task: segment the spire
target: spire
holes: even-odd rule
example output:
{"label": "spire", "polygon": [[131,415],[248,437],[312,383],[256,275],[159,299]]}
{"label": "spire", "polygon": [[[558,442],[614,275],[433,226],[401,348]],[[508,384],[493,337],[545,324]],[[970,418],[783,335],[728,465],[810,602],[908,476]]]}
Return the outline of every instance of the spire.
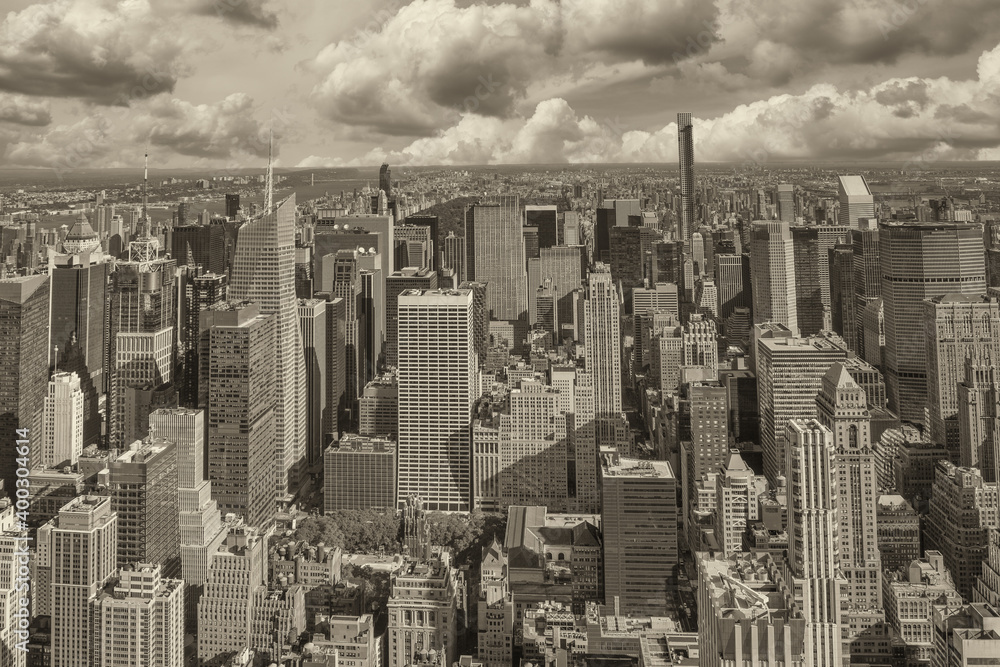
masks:
{"label": "spire", "polygon": [[152,235],[149,227],[148,214],[148,145],[144,157],[144,173],[142,199],[142,237],[147,238]]}
{"label": "spire", "polygon": [[265,214],[271,212],[273,205],[273,166],[272,162],[273,148],[273,127],[269,131],[269,151],[265,190]]}

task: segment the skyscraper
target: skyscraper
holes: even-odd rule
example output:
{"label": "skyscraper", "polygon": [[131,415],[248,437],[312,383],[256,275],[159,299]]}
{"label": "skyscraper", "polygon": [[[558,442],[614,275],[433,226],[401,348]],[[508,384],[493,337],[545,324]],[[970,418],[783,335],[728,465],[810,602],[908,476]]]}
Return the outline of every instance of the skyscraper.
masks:
{"label": "skyscraper", "polygon": [[388,164],[383,163],[380,168],[379,175],[379,189],[385,192],[387,198],[392,197],[391,178],[391,171]]}
{"label": "skyscraper", "polygon": [[208,477],[212,482],[212,495],[224,513],[231,512],[243,516],[250,525],[267,527],[276,513],[276,495],[271,472],[275,461],[275,414],[281,407],[277,399],[276,374],[277,334],[276,315],[264,315],[257,304],[230,304],[219,305],[202,312],[202,365],[209,398],[207,405],[208,435]]}
{"label": "skyscraper", "polygon": [[[4,453],[0,467],[0,475],[9,494],[14,494],[15,485],[15,441],[22,438],[17,434],[17,429],[28,429],[30,434],[41,434],[43,411],[48,382],[48,325],[50,280],[48,276],[37,275],[28,277],[0,280],[0,389],[0,452]],[[41,462],[41,452],[39,448],[31,448],[32,465]]]}
{"label": "skyscraper", "polygon": [[779,221],[758,221],[753,223],[750,242],[751,252],[750,256],[753,300],[753,317],[756,324],[771,322],[782,324],[793,332],[798,332],[798,322],[794,243],[788,223]]}
{"label": "skyscraper", "polygon": [[715,257],[715,281],[718,297],[718,317],[722,320],[726,320],[737,307],[752,307],[750,255],[720,254]]}
{"label": "skyscraper", "polygon": [[263,315],[275,314],[275,399],[274,438],[275,488],[280,501],[294,494],[298,481],[298,472],[306,457],[306,381],[301,334],[299,328],[294,278],[295,250],[294,246],[296,206],[294,193],[271,210],[246,223],[240,228],[232,272],[230,298],[236,301],[252,301],[258,304]]}
{"label": "skyscraper", "polygon": [[980,468],[985,481],[995,483],[1000,481],[1000,388],[1000,372],[992,359],[979,353],[965,359],[964,377],[957,387],[958,395],[959,459],[961,466]]}
{"label": "skyscraper", "polygon": [[834,331],[842,336],[850,349],[855,351],[859,349],[857,332],[858,320],[855,309],[854,257],[853,246],[846,244],[839,244],[829,251],[830,275],[830,290],[831,300],[830,305],[832,326]]}
{"label": "skyscraper", "polygon": [[587,372],[592,374],[595,392],[595,412],[598,419],[615,418],[622,413],[621,327],[620,323],[621,305],[609,268],[601,263],[588,276],[587,298],[584,305],[585,317],[585,361]]}
{"label": "skyscraper", "polygon": [[452,290],[412,290],[401,293],[398,300],[398,367],[399,387],[398,498],[403,501],[413,495],[419,496],[429,510],[469,511],[471,500],[471,425],[472,411],[479,392],[479,360],[475,345],[476,328],[473,289]]}
{"label": "skyscraper", "polygon": [[465,227],[467,270],[468,279],[487,284],[487,308],[491,315],[490,319],[506,321],[526,320],[528,303],[525,253],[522,235],[518,196],[500,196],[495,202],[477,203],[466,211]]}
{"label": "skyscraper", "polygon": [[204,406],[206,398],[205,388],[199,386],[199,354],[200,312],[226,300],[228,280],[226,275],[202,273],[197,269],[180,271],[181,288],[184,297],[178,318],[180,325],[178,340],[178,376],[179,404],[189,407]]}
{"label": "skyscraper", "polygon": [[239,194],[225,194],[225,214],[228,219],[233,220],[236,218],[240,209],[240,198]]}
{"label": "skyscraper", "polygon": [[840,561],[839,554],[838,475],[833,433],[814,419],[808,421],[792,420],[787,423],[786,435],[789,445],[785,477],[788,481],[789,513],[789,543],[788,558],[797,594],[806,619],[806,663],[813,667],[842,667],[841,602],[839,571]]}
{"label": "skyscraper", "polygon": [[838,187],[838,195],[840,204],[839,213],[839,225],[858,230],[860,220],[866,218],[875,219],[875,210],[874,199],[864,176],[857,175],[839,176]]}
{"label": "skyscraper", "polygon": [[321,461],[324,442],[323,415],[327,401],[326,392],[328,387],[326,377],[328,366],[326,355],[328,350],[327,335],[329,327],[327,321],[327,302],[320,299],[301,299],[298,306],[300,329],[303,341],[304,362],[306,375],[307,423],[307,464],[311,466]]}
{"label": "skyscraper", "polygon": [[465,260],[466,252],[465,241],[463,237],[456,236],[453,232],[449,232],[448,236],[443,239],[440,266],[444,269],[451,269],[456,277],[456,285],[466,280],[466,264]]}
{"label": "skyscraper", "polygon": [[777,187],[777,196],[779,220],[783,222],[796,223],[796,214],[794,185],[788,184],[779,184]]}
{"label": "skyscraper", "polygon": [[411,289],[434,290],[438,288],[438,276],[435,271],[425,268],[417,268],[410,266],[394,273],[387,278],[386,285],[386,365],[392,367],[397,366],[397,349],[398,327],[397,315],[398,309],[398,296],[403,292]]}
{"label": "skyscraper", "polygon": [[538,232],[538,245],[539,249],[552,247],[563,243],[559,233],[558,224],[558,207],[554,205],[525,205],[525,226],[537,228]]}
{"label": "skyscraper", "polygon": [[952,462],[960,461],[959,391],[958,386],[965,378],[966,358],[988,359],[1000,364],[1000,305],[995,297],[952,293],[924,300],[923,317],[927,356],[927,404],[930,436],[933,442],[943,444],[950,450]]}
{"label": "skyscraper", "polygon": [[225,274],[225,231],[223,226],[218,224],[203,225],[195,223],[174,227],[171,232],[171,254],[178,265],[201,266],[206,273]]}
{"label": "skyscraper", "polygon": [[43,417],[42,448],[41,463],[46,466],[74,465],[82,453],[84,444],[83,434],[84,400],[79,378],[75,373],[58,372],[53,375],[48,383],[48,392],[45,398]]}
{"label": "skyscraper", "polygon": [[695,187],[694,172],[694,148],[692,114],[688,113],[679,113],[677,117],[678,135],[678,151],[680,178],[680,218],[677,238],[684,242],[685,251],[690,252],[691,236],[694,230],[695,218],[695,204],[694,191]]}
{"label": "skyscraper", "polygon": [[927,356],[925,339],[915,333],[923,327],[924,299],[952,293],[980,296],[986,292],[984,251],[981,226],[973,224],[949,223],[908,223],[904,224],[884,224],[880,229],[879,241],[886,342],[884,363],[889,399],[889,407],[905,420],[921,423],[927,398]]}
{"label": "skyscraper", "polygon": [[879,230],[873,220],[862,220],[860,228],[850,230],[850,242],[853,248],[854,266],[854,286],[857,350],[861,356],[870,361],[869,357],[881,354],[879,349],[869,351],[866,347],[863,322],[867,306],[881,297],[882,280],[879,253]]}

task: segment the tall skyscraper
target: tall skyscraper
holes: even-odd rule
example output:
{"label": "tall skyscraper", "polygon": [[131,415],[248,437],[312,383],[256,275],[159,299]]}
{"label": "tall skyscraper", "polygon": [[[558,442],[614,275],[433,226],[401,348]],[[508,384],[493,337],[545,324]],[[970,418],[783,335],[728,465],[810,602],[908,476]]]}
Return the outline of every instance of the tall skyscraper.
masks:
{"label": "tall skyscraper", "polygon": [[780,221],[758,221],[753,223],[751,242],[751,269],[754,323],[776,322],[783,325],[793,332],[798,332],[798,322],[795,267],[793,238],[788,224]]}
{"label": "tall skyscraper", "polygon": [[695,208],[694,149],[692,113],[679,113],[677,117],[678,137],[678,151],[680,178],[680,207],[679,226],[677,238],[684,242],[685,251],[690,252],[691,236],[694,230],[695,220]]}
{"label": "tall skyscraper", "polygon": [[479,393],[479,359],[476,350],[476,327],[473,289],[412,291],[400,293],[398,300],[398,369],[399,387],[398,498],[403,501],[413,495],[420,496],[428,510],[469,511],[471,500],[471,424],[472,412]]}
{"label": "tall skyscraper", "polygon": [[225,514],[230,512],[243,516],[250,525],[267,527],[276,513],[276,494],[271,473],[275,462],[275,413],[280,410],[276,388],[277,316],[263,314],[257,304],[230,304],[219,305],[202,312],[202,366],[209,397],[207,405],[208,435],[208,477],[212,482],[212,496]]}
{"label": "tall skyscraper", "polygon": [[[397,315],[398,307],[398,297],[402,292],[413,289],[434,290],[439,286],[438,276],[435,271],[425,268],[416,268],[411,266],[395,272],[386,279],[386,365],[392,367],[397,366],[397,349],[398,327]],[[441,287],[452,287],[449,285]]]}
{"label": "tall skyscraper", "polygon": [[522,381],[520,388],[511,390],[509,397],[509,415],[500,418],[500,447],[501,469],[500,474],[501,508],[505,509],[512,505],[543,505],[553,508],[564,508],[568,498],[567,459],[569,452],[565,415],[559,410],[560,390],[532,381]]}
{"label": "tall skyscraper", "polygon": [[465,227],[467,271],[468,279],[487,284],[487,307],[492,319],[505,321],[526,320],[528,303],[525,253],[521,228],[521,215],[518,196],[500,196],[497,201],[475,204],[466,211]]}
{"label": "tall skyscraper", "polygon": [[615,418],[622,413],[621,310],[618,293],[607,265],[598,264],[588,277],[587,298],[584,305],[585,317],[585,362],[587,371],[593,378],[595,393],[595,412],[598,419]]}
{"label": "tall skyscraper", "polygon": [[301,333],[303,341],[304,362],[306,374],[307,422],[307,463],[310,467],[322,460],[322,452],[325,441],[323,425],[323,414],[327,402],[326,393],[327,389],[326,374],[328,367],[326,356],[328,348],[326,336],[329,328],[327,321],[327,302],[320,299],[304,299],[299,301],[298,310]]}
{"label": "tall skyscraper", "polygon": [[849,600],[846,610],[852,638],[864,630],[873,614],[877,623],[882,609],[881,559],[878,547],[877,512],[879,491],[874,452],[871,445],[871,416],[867,409],[868,401],[864,389],[855,382],[843,364],[838,362],[832,365],[824,376],[816,401],[819,422],[833,433],[837,475],[840,567],[847,580]]}
{"label": "tall skyscraper", "polygon": [[294,494],[298,481],[298,473],[306,458],[306,379],[301,335],[299,330],[294,278],[295,268],[295,226],[296,206],[294,193],[275,207],[240,227],[233,267],[230,298],[236,301],[252,301],[258,304],[263,315],[275,314],[275,399],[274,438],[275,488],[280,501]]}
{"label": "tall skyscraper", "polygon": [[816,416],[815,396],[822,386],[822,379],[832,364],[846,359],[847,351],[839,338],[814,337],[809,339],[793,338],[760,338],[757,342],[756,357],[760,420],[760,437],[764,463],[764,473],[773,485],[786,468],[786,454],[785,427],[791,419],[810,419]]}
{"label": "tall skyscraper", "polygon": [[[13,495],[15,488],[15,440],[23,439],[18,434],[18,429],[29,429],[29,434],[41,434],[44,405],[48,383],[49,299],[50,280],[48,276],[37,275],[28,277],[0,280],[0,357],[0,451],[5,453],[0,462],[0,476],[8,493]],[[30,454],[34,466],[41,461],[41,449],[33,447]]]}
{"label": "tall skyscraper", "polygon": [[364,317],[365,313],[362,294],[363,289],[358,251],[348,250],[337,251],[333,268],[333,297],[343,299],[345,310],[345,360],[346,396],[347,408],[352,417],[356,412],[356,403],[364,387],[364,370],[366,354],[365,342],[369,339],[366,334],[368,323]]}
{"label": "tall skyscraper", "polygon": [[660,236],[656,231],[647,227],[628,226],[611,228],[610,269],[614,283],[621,286],[624,302],[629,305],[632,289],[644,286],[644,281],[652,274],[652,251],[654,243]]}
{"label": "tall skyscraper", "polygon": [[225,262],[225,231],[223,226],[218,224],[203,225],[194,223],[175,227],[171,231],[171,254],[179,266],[201,266],[206,273],[224,274],[226,269]]}
{"label": "tall skyscraper", "polygon": [[779,184],[777,187],[777,196],[779,220],[783,222],[796,223],[795,190],[794,185],[788,184]]}
{"label": "tall skyscraper", "polygon": [[453,232],[449,232],[448,236],[443,239],[440,266],[444,269],[450,269],[456,277],[456,284],[459,284],[467,279],[466,272],[466,251],[465,240],[463,237],[457,236]]}
{"label": "tall skyscraper", "polygon": [[916,333],[924,327],[924,299],[952,293],[981,296],[986,291],[984,251],[981,226],[973,224],[949,223],[909,223],[905,224],[886,224],[881,227],[879,241],[886,342],[884,362],[890,406],[903,420],[921,423],[927,399],[927,363],[926,341]]}
{"label": "tall skyscraper", "polygon": [[870,361],[869,357],[881,354],[879,349],[869,351],[866,347],[863,322],[866,308],[881,296],[882,280],[879,253],[879,230],[873,220],[862,220],[859,229],[852,229],[850,233],[850,242],[853,248],[854,264],[854,289],[857,349],[859,355]]}
{"label": "tall skyscraper", "polygon": [[227,275],[201,273],[198,269],[192,270],[184,269],[179,272],[180,288],[183,298],[178,318],[180,325],[178,340],[178,385],[180,405],[191,407],[204,406],[205,397],[205,388],[199,386],[200,371],[199,358],[200,314],[203,310],[226,300],[228,281]]}
{"label": "tall skyscraper", "polygon": [[957,386],[958,400],[959,460],[961,466],[980,468],[985,481],[993,483],[1000,481],[1000,416],[1000,372],[993,359],[979,352],[965,359],[964,376]]}
{"label": "tall skyscraper", "polygon": [[40,528],[38,534],[37,566],[46,571],[50,583],[47,590],[37,593],[48,597],[47,607],[51,618],[51,667],[76,667],[93,664],[92,659],[98,648],[96,635],[93,631],[91,605],[116,573],[117,535],[117,515],[112,511],[112,498],[86,495],[74,498],[61,509],[57,517]]}
{"label": "tall skyscraper", "polygon": [[718,317],[722,320],[727,320],[737,307],[752,308],[751,277],[751,266],[749,254],[720,254],[715,257],[715,281],[718,297]]}
{"label": "tall skyscraper", "polygon": [[854,257],[853,246],[848,244],[839,244],[829,251],[830,277],[830,290],[831,300],[830,305],[832,326],[834,331],[843,337],[850,350],[858,351],[858,320],[855,308]]}
{"label": "tall skyscraper", "polygon": [[857,175],[839,176],[838,187],[838,195],[840,204],[839,213],[839,225],[858,230],[860,220],[866,218],[875,220],[875,210],[874,199],[866,180],[864,176]]}
{"label": "tall skyscraper", "polygon": [[788,481],[789,513],[789,539],[788,562],[806,620],[806,663],[814,667],[842,667],[841,579],[839,579],[840,545],[838,506],[838,475],[833,433],[813,418],[808,421],[792,420],[787,423],[786,435],[789,445],[785,477]]}
{"label": "tall skyscraper", "polygon": [[42,448],[41,464],[47,466],[74,465],[82,453],[84,444],[84,398],[77,373],[58,372],[53,375],[48,383],[48,392],[45,398],[43,415]]}
{"label": "tall skyscraper", "polygon": [[1000,364],[1000,303],[993,297],[964,294],[946,294],[924,300],[923,322],[926,339],[927,363],[927,404],[930,436],[933,442],[943,444],[950,450],[952,462],[960,461],[959,391],[958,386],[965,378],[966,358],[990,359]]}
{"label": "tall skyscraper", "polygon": [[392,197],[391,176],[391,171],[389,165],[384,163],[380,168],[379,177],[379,189],[385,192],[387,198]]}
{"label": "tall skyscraper", "polygon": [[525,225],[538,229],[538,249],[553,247],[564,243],[559,234],[558,215],[558,207],[554,205],[525,205]]}

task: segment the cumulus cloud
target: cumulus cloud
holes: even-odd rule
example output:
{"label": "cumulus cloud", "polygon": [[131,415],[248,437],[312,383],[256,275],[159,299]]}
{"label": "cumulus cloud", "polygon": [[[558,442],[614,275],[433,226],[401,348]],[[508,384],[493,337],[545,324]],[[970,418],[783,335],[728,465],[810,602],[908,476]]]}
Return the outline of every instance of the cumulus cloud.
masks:
{"label": "cumulus cloud", "polygon": [[[698,160],[761,163],[780,160],[833,159],[891,160],[988,159],[1000,152],[1000,96],[995,93],[1000,82],[1000,46],[981,55],[976,80],[893,78],[866,89],[842,91],[830,84],[816,85],[800,95],[783,94],[742,106],[714,119],[696,119],[694,135]],[[386,161],[395,164],[422,165],[590,162],[671,162],[677,159],[676,124],[672,123],[656,131],[624,128],[620,121],[580,115],[562,98],[540,102],[531,114],[521,119],[498,119],[466,113],[458,123],[432,137],[421,138],[398,150],[376,149],[348,164],[366,165]],[[299,166],[339,166],[345,163],[312,155]]]}
{"label": "cumulus cloud", "polygon": [[389,135],[432,135],[435,131],[456,122],[463,112],[504,119],[514,116],[532,86],[549,77],[582,76],[595,65],[639,60],[653,65],[682,58],[688,36],[709,31],[708,42],[716,40],[713,28],[715,5],[697,0],[627,0],[615,3],[601,3],[588,0],[533,0],[523,7],[508,3],[459,5],[453,0],[416,0],[379,22],[323,49],[308,66],[319,78],[312,95],[326,117],[341,123],[368,128]]}
{"label": "cumulus cloud", "polygon": [[257,163],[268,154],[269,132],[273,127],[275,143],[279,143],[291,125],[291,116],[278,115],[278,121],[258,119],[258,109],[251,98],[243,94],[234,94],[215,104],[195,105],[162,95],[128,111],[115,109],[100,109],[76,122],[56,125],[38,135],[26,136],[10,142],[3,157],[5,163],[18,166],[65,168],[134,166],[140,158],[143,148],[149,144],[152,154],[159,154],[164,162],[177,154],[202,162],[241,161]]}
{"label": "cumulus cloud", "polygon": [[0,123],[10,123],[19,125],[39,127],[48,125],[51,121],[51,114],[49,106],[46,102],[34,100],[25,96],[0,93]]}
{"label": "cumulus cloud", "polygon": [[247,26],[269,30],[275,30],[278,26],[279,21],[277,11],[269,6],[268,0],[191,0],[191,12],[197,15],[214,16],[230,24]]}

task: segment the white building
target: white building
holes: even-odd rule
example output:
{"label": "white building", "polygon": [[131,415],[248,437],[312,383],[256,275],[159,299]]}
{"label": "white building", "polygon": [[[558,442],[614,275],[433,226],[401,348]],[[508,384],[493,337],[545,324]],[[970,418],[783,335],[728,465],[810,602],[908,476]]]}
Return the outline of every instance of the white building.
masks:
{"label": "white building", "polygon": [[48,466],[74,465],[83,451],[84,397],[78,375],[73,372],[57,372],[50,379],[44,405],[43,419],[42,464]]}

